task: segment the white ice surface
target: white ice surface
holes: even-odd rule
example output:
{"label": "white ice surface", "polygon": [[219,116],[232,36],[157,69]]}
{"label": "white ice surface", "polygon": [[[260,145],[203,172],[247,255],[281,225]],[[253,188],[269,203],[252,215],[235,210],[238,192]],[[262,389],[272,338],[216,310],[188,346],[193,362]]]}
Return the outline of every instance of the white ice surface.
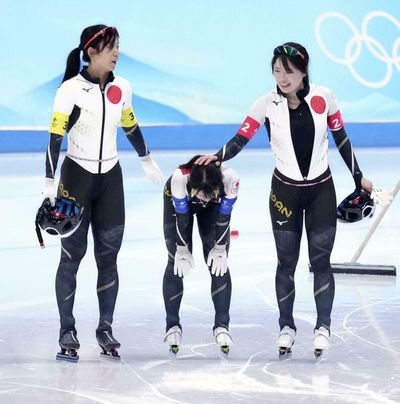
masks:
{"label": "white ice surface", "polygon": [[[59,255],[59,244],[56,238],[46,235],[46,250],[39,249],[33,224],[35,212],[39,205],[44,169],[44,154],[0,154],[0,203],[1,221],[0,244],[0,403],[163,403],[170,402],[193,403],[255,403],[400,403],[400,288],[394,276],[336,275],[336,294],[332,319],[332,346],[321,362],[315,362],[312,350],[312,334],[316,316],[305,239],[296,273],[296,296],[295,311],[298,333],[291,360],[279,361],[275,345],[278,328],[278,316],[274,288],[276,260],[268,210],[268,198],[273,159],[269,151],[245,150],[229,163],[241,176],[240,196],[233,212],[232,229],[239,230],[240,236],[232,242],[229,261],[233,285],[231,309],[231,331],[234,341],[228,361],[222,361],[212,337],[213,311],[210,294],[210,279],[202,259],[198,236],[194,238],[196,268],[186,280],[181,316],[183,327],[183,344],[176,360],[171,362],[164,342],[164,310],[161,290],[163,273],[167,258],[162,233],[162,189],[147,182],[134,153],[121,153],[125,182],[126,214],[126,231],[119,259],[120,288],[115,315],[114,334],[122,345],[120,363],[101,360],[94,334],[98,318],[98,306],[96,292],[96,271],[91,242],[79,271],[75,306],[78,334],[81,344],[79,364],[56,361],[59,322],[54,290],[54,281]],[[366,264],[395,265],[399,271],[400,213],[398,195],[358,261]],[[400,178],[400,149],[358,149],[357,156],[365,175],[382,188],[392,188]],[[339,224],[332,262],[342,263],[350,260],[373,222],[372,220],[350,225]],[[330,158],[338,199],[342,199],[354,189],[352,178],[336,150],[330,150]],[[152,154],[167,177],[179,163],[189,160],[195,151],[157,152]]]}

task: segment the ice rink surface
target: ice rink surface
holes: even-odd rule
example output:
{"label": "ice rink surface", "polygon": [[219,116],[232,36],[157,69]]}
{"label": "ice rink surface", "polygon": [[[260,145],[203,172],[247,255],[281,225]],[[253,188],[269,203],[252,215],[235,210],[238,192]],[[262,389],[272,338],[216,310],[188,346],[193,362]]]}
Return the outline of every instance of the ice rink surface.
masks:
{"label": "ice rink surface", "polygon": [[[274,160],[270,151],[248,149],[227,163],[239,173],[242,182],[239,197],[233,212],[231,229],[239,230],[239,238],[232,240],[229,261],[233,285],[231,308],[231,331],[234,341],[228,360],[221,360],[212,336],[213,310],[210,294],[210,280],[201,253],[198,236],[194,238],[195,269],[186,280],[181,316],[183,328],[183,344],[176,360],[171,360],[163,340],[165,329],[161,284],[167,257],[162,234],[162,187],[147,183],[135,153],[120,153],[124,173],[126,208],[126,230],[119,258],[120,288],[113,329],[115,337],[122,343],[120,363],[100,359],[95,334],[98,318],[98,306],[96,292],[96,272],[92,241],[78,273],[78,286],[75,303],[76,324],[81,345],[79,364],[55,361],[58,348],[58,316],[54,288],[54,280],[59,257],[59,241],[55,238],[45,235],[46,249],[39,249],[34,228],[34,216],[39,205],[44,172],[44,154],[0,154],[0,206],[1,212],[0,255],[1,286],[0,301],[0,403],[165,403],[169,402],[184,403],[400,403],[400,286],[395,276],[336,275],[336,294],[332,319],[331,349],[317,363],[312,352],[312,334],[316,316],[304,234],[302,250],[296,274],[295,316],[298,332],[291,359],[279,362],[275,341],[279,328],[274,286],[276,259],[268,209],[268,197]],[[358,261],[365,264],[395,265],[400,271],[400,202],[397,197]],[[400,178],[400,149],[357,149],[357,156],[364,175],[382,188],[392,188]],[[350,260],[374,221],[370,219],[357,224],[339,224],[332,262],[342,263]],[[354,189],[351,176],[336,150],[330,151],[330,163],[339,201]],[[195,151],[178,152],[153,152],[154,158],[168,177],[177,165],[188,160]]]}

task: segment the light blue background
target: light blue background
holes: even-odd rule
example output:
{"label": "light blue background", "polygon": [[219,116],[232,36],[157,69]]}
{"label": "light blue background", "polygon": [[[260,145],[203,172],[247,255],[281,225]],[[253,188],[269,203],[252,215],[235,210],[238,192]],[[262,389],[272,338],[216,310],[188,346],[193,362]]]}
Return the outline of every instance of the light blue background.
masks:
{"label": "light blue background", "polygon": [[[130,0],[104,1],[0,0],[2,21],[0,32],[2,40],[2,55],[0,59],[0,127],[46,127],[49,122],[54,94],[64,71],[67,54],[79,43],[80,33],[85,26],[100,23],[117,26],[121,37],[120,41],[121,57],[115,72],[129,79],[134,89],[134,107],[140,123],[240,123],[245,116],[254,99],[275,87],[269,64],[273,48],[286,41],[296,41],[305,45],[311,56],[310,73],[312,82],[327,86],[335,90],[345,122],[400,121],[399,91],[400,87],[400,2],[396,0],[366,0],[312,1],[308,0],[188,1],[134,1]],[[343,18],[349,19],[360,35],[364,20],[378,11],[390,15],[372,18],[367,29],[373,52],[362,41],[359,57],[353,64],[356,73],[369,82],[380,82],[388,72],[386,84],[375,88],[358,82],[348,66],[334,62],[321,50],[316,29],[318,19],[326,12],[340,13],[343,17],[325,19],[318,34],[327,48],[337,57],[345,57],[347,43],[355,34]]]}

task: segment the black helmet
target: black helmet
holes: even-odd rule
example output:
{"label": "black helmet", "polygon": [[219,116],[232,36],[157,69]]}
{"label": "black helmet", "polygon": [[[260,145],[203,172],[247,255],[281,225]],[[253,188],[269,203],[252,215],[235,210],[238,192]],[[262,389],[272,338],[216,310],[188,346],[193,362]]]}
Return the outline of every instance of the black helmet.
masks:
{"label": "black helmet", "polygon": [[51,207],[50,199],[46,198],[38,210],[35,223],[37,235],[41,246],[44,246],[40,230],[41,229],[52,235],[57,235],[62,238],[66,238],[76,231],[80,224],[81,223],[84,209],[80,204],[69,199],[61,198],[55,198],[55,205]]}
{"label": "black helmet", "polygon": [[375,209],[374,201],[366,191],[362,190],[356,190],[349,195],[341,202],[337,208],[337,219],[342,222],[350,223],[359,221],[365,218],[373,216]]}

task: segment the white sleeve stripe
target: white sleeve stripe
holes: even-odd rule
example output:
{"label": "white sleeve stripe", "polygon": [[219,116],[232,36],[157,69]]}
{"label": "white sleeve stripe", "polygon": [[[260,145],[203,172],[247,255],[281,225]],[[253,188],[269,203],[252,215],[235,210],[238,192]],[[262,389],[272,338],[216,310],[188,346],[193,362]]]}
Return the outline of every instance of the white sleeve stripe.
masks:
{"label": "white sleeve stripe", "polygon": [[340,150],[349,139],[348,138],[347,136],[338,146],[338,150]]}
{"label": "white sleeve stripe", "polygon": [[352,146],[351,148],[351,157],[352,155],[351,162],[351,170],[353,176],[355,173],[354,160],[355,158]]}
{"label": "white sleeve stripe", "polygon": [[135,125],[131,128],[132,129],[127,132],[126,131],[126,135],[129,135],[133,133],[137,126],[137,124]]}
{"label": "white sleeve stripe", "polygon": [[55,175],[53,163],[51,156],[50,149],[50,145],[48,145],[47,151],[49,163],[51,168],[51,171],[54,178]]}
{"label": "white sleeve stripe", "polygon": [[226,152],[226,143],[223,147],[222,156],[222,161],[224,159]]}
{"label": "white sleeve stripe", "polygon": [[227,232],[229,228],[228,226],[227,228],[223,234],[221,236],[216,242],[217,245],[222,239],[223,241],[223,239]]}
{"label": "white sleeve stripe", "polygon": [[176,221],[176,227],[178,236],[181,242],[186,246],[187,246],[187,244],[185,240],[183,238],[179,230],[178,224]]}

